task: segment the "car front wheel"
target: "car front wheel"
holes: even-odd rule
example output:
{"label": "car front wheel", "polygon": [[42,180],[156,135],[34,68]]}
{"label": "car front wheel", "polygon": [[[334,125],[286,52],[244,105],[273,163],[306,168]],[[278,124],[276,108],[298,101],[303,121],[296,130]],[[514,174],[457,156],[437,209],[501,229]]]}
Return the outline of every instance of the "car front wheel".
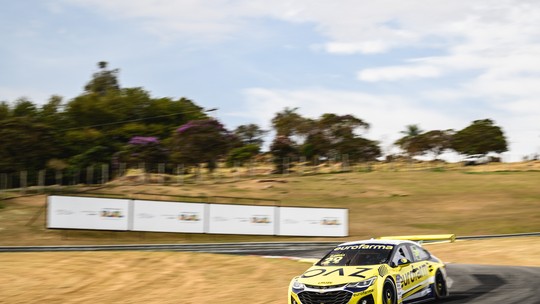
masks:
{"label": "car front wheel", "polygon": [[435,290],[435,295],[437,299],[440,299],[448,295],[447,287],[445,278],[444,277],[440,271],[437,271],[436,275],[435,276],[435,284],[434,288]]}
{"label": "car front wheel", "polygon": [[387,304],[396,304],[397,302],[397,293],[394,285],[392,281],[387,279],[385,283],[383,289],[382,294],[383,300],[382,298],[382,303]]}

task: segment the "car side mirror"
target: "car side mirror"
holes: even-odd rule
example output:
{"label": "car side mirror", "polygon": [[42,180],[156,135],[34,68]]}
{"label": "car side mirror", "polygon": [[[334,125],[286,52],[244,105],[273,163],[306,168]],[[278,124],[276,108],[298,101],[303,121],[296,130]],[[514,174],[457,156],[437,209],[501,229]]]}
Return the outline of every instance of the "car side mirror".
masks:
{"label": "car side mirror", "polygon": [[400,266],[406,266],[412,263],[411,262],[411,261],[405,258],[401,258],[398,262],[397,265]]}

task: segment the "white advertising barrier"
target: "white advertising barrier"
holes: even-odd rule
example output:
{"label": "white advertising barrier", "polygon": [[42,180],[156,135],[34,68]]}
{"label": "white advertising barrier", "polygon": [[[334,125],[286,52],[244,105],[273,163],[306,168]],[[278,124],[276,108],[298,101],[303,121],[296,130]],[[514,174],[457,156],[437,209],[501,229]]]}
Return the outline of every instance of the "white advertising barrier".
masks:
{"label": "white advertising barrier", "polygon": [[206,220],[205,213],[206,204],[156,201],[135,200],[133,204],[133,230],[138,231],[171,232],[194,233],[204,233],[205,223]]}
{"label": "white advertising barrier", "polygon": [[211,204],[209,212],[209,226],[208,233],[221,234],[238,234],[261,235],[274,235],[276,231],[275,227],[276,225],[275,221],[276,207],[270,206],[254,206],[238,205],[216,204]]}
{"label": "white advertising barrier", "polygon": [[287,236],[320,236],[343,237],[348,236],[348,209],[313,208],[285,207],[279,207],[279,228],[278,235]]}
{"label": "white advertising barrier", "polygon": [[113,199],[105,198],[83,197],[59,196],[48,196],[47,228],[87,229],[108,230],[129,230],[129,208],[130,200],[124,199]]}

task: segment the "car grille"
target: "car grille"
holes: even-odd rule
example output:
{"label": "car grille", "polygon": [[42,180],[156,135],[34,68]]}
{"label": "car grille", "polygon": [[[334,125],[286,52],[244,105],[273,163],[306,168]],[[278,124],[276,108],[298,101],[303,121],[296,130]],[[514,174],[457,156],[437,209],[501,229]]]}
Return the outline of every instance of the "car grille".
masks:
{"label": "car grille", "polygon": [[340,288],[346,285],[348,284],[345,284],[331,285],[327,286],[313,285],[305,284],[306,287],[314,289],[319,289],[323,290],[328,289]]}
{"label": "car grille", "polygon": [[316,292],[305,291],[298,294],[300,301],[304,304],[344,304],[348,303],[352,296],[352,293],[344,291],[338,291],[322,293]]}

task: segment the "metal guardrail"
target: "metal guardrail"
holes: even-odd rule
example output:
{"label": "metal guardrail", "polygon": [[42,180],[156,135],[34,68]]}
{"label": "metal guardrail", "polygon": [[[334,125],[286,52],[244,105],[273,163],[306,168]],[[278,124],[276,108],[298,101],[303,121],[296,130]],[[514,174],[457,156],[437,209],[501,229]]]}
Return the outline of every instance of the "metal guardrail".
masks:
{"label": "metal guardrail", "polygon": [[502,238],[520,237],[533,236],[540,236],[540,232],[533,232],[529,233],[522,233],[510,234],[490,235],[469,236],[464,236],[458,237],[455,239],[460,240],[466,240],[481,239]]}
{"label": "metal guardrail", "polygon": [[306,250],[314,250],[329,249],[341,243],[342,242],[281,242],[277,243],[271,242],[266,243],[220,243],[198,244],[152,244],[130,245],[85,245],[63,246],[4,246],[0,247],[0,252],[30,252],[63,251],[175,251],[198,252],[221,253],[239,253],[251,251],[269,251]]}
{"label": "metal guardrail", "polygon": [[[128,245],[84,245],[62,246],[0,246],[0,252],[50,252],[73,251],[173,251],[196,252],[219,253],[234,253],[274,251],[328,250],[343,242],[327,241],[329,242],[274,242],[218,243],[196,244],[150,244]],[[458,240],[488,239],[497,238],[505,238],[535,236],[540,236],[540,232],[532,232],[530,233],[492,235],[468,236],[459,236],[455,238]]]}

